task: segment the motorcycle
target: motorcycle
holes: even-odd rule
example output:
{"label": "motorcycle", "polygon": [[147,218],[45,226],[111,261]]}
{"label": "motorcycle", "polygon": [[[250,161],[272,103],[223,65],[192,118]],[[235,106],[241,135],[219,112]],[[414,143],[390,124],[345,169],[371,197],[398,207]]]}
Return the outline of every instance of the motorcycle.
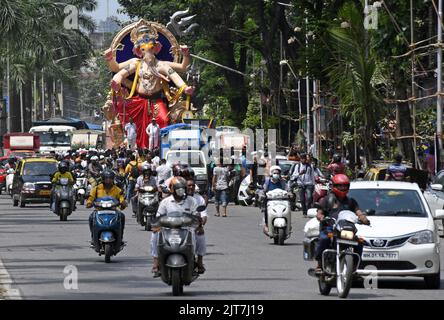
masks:
{"label": "motorcycle", "polygon": [[[322,295],[329,295],[332,287],[336,285],[339,297],[344,299],[348,296],[353,280],[354,275],[361,261],[360,255],[356,252],[358,246],[364,243],[364,240],[356,235],[357,229],[355,225],[359,222],[355,213],[347,210],[340,212],[337,221],[334,218],[326,217],[322,222],[327,229],[330,240],[330,249],[325,250],[322,255],[322,259],[323,273],[316,273],[315,269],[309,269],[308,274],[318,279],[319,290]],[[319,222],[314,221],[308,222],[305,229],[306,237],[303,242],[304,246],[304,260],[314,260],[316,247],[319,240]],[[316,215],[317,209],[313,208],[309,210],[308,216],[312,217]],[[316,222],[318,231],[316,235]],[[307,226],[312,223],[312,227]]]}
{"label": "motorcycle", "polygon": [[287,191],[280,189],[275,189],[266,193],[266,209],[267,207],[269,237],[273,239],[275,244],[283,245],[285,240],[289,238],[292,230],[291,225],[291,219],[290,200]]}
{"label": "motorcycle", "polygon": [[12,187],[15,170],[11,168],[7,170],[7,175],[5,181],[6,179],[6,186],[5,188],[7,193],[12,197]]}
{"label": "motorcycle", "polygon": [[74,191],[76,198],[77,201],[79,201],[80,205],[84,205],[86,196],[87,196],[87,187],[88,183],[85,172],[83,171],[77,171],[76,174],[76,182],[74,186]]}
{"label": "motorcycle", "polygon": [[[168,212],[167,215],[160,217],[157,222],[160,227],[158,243],[159,263],[161,278],[164,283],[172,286],[172,292],[174,296],[183,295],[183,285],[188,286],[200,276],[195,270],[196,266],[194,252],[195,248],[195,244],[193,232],[189,227],[194,226],[198,226],[199,220],[198,216],[183,212]],[[205,210],[205,206],[199,206],[196,212],[201,212]]]}
{"label": "motorcycle", "polygon": [[157,211],[159,204],[159,200],[158,191],[156,187],[150,186],[145,186],[140,188],[138,192],[138,196],[134,198],[133,207],[133,211],[136,216],[136,220],[141,226],[145,226],[145,231],[151,231],[152,225],[154,221]]}
{"label": "motorcycle", "polygon": [[54,213],[60,217],[60,221],[67,221],[67,218],[74,210],[75,205],[73,188],[69,184],[69,180],[66,178],[61,178],[58,184],[56,184],[54,191],[52,207]]}
{"label": "motorcycle", "polygon": [[95,200],[94,205],[95,209],[93,219],[93,226],[92,230],[93,236],[93,248],[100,256],[105,254],[105,262],[108,263],[111,261],[111,256],[114,256],[123,249],[125,245],[122,241],[122,222],[117,208],[120,203],[118,200],[112,197],[103,197]]}
{"label": "motorcycle", "polygon": [[290,187],[290,192],[294,195],[291,200],[291,210],[294,211],[298,210],[302,210],[302,204],[299,198],[299,187],[296,181],[290,181],[292,180],[289,181]]}

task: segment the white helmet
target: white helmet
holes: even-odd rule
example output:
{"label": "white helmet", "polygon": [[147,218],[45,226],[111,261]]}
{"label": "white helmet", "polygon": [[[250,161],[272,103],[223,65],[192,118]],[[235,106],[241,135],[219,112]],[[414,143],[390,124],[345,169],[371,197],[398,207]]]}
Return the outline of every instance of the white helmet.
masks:
{"label": "white helmet", "polygon": [[98,157],[96,156],[92,156],[90,160],[93,161],[97,161],[98,159]]}
{"label": "white helmet", "polygon": [[279,172],[282,172],[281,167],[277,165],[275,165],[270,168],[270,173],[272,173],[276,170],[279,170]]}

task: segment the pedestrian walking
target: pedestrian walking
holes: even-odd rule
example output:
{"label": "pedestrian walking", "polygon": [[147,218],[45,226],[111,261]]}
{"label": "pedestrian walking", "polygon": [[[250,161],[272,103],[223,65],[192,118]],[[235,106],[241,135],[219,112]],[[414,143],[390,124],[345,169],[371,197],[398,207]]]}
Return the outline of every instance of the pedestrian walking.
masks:
{"label": "pedestrian walking", "polygon": [[213,190],[215,194],[215,202],[216,212],[215,216],[220,216],[220,206],[222,206],[223,212],[221,217],[227,217],[228,194],[229,182],[230,178],[229,177],[229,171],[227,167],[223,163],[222,159],[218,164],[218,166],[213,169],[213,177],[212,184]]}
{"label": "pedestrian walking", "polygon": [[316,171],[307,161],[307,154],[303,153],[305,154],[301,154],[301,159],[300,163],[296,164],[294,171],[290,179],[291,182],[296,182],[299,188],[299,199],[301,202],[303,214],[305,216],[307,215],[307,211],[312,205],[315,180]]}

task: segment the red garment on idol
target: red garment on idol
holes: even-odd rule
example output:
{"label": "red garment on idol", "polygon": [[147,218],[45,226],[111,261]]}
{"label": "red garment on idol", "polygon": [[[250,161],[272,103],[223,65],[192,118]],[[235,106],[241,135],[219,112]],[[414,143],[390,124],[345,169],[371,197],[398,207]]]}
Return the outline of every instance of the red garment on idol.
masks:
{"label": "red garment on idol", "polygon": [[137,96],[135,96],[129,99],[125,100],[118,99],[116,110],[123,127],[129,120],[132,117],[136,126],[137,136],[137,140],[136,140],[138,148],[148,148],[148,136],[146,132],[146,128],[151,122],[152,117],[156,112],[156,104],[157,106],[157,112],[156,121],[160,128],[168,126],[169,122],[167,105],[166,105],[164,100],[159,98],[151,100]]}

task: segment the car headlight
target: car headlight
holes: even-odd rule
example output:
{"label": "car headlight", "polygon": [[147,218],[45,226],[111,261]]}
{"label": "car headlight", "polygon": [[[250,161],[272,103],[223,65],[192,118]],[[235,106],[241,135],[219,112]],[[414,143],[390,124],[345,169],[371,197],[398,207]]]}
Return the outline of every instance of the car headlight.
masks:
{"label": "car headlight", "polygon": [[24,189],[35,189],[35,184],[33,183],[24,183],[23,188]]}
{"label": "car headlight", "polygon": [[429,230],[423,230],[425,231],[421,231],[413,235],[408,241],[409,242],[413,244],[420,244],[433,243],[434,241],[433,232]]}

